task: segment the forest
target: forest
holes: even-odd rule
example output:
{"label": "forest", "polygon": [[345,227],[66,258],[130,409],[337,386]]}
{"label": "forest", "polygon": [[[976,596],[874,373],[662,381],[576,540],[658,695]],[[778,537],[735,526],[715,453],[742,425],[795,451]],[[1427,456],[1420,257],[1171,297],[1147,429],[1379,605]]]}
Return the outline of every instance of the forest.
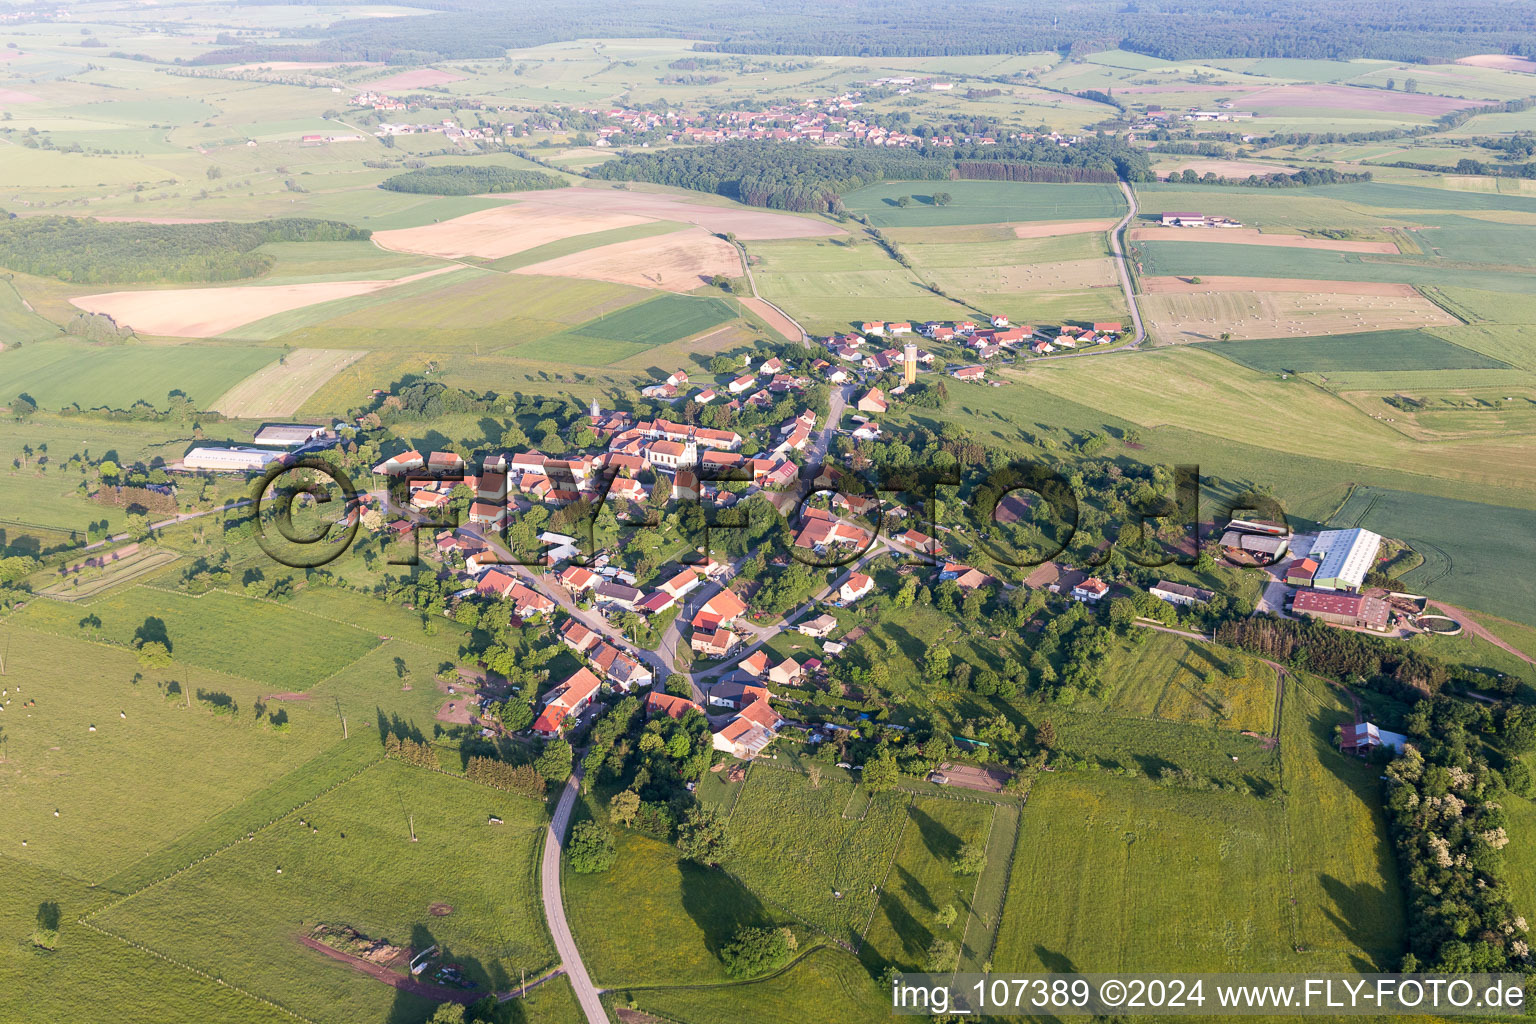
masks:
{"label": "forest", "polygon": [[335,221],[295,218],[239,223],[154,224],[135,222],[108,222],[61,216],[17,218],[13,213],[0,220],[0,265],[15,271],[77,283],[208,283],[255,278],[269,271],[273,257],[255,250],[268,242],[336,241],[367,240],[372,232]]}
{"label": "forest", "polygon": [[538,171],[522,170],[497,165],[443,165],[405,172],[389,177],[379,184],[381,188],[396,192],[444,195],[468,195],[524,191],[565,187],[568,183],[564,178]]}
{"label": "forest", "polygon": [[264,46],[229,36],[230,47],[195,58],[198,63],[292,60],[374,60],[400,64],[446,59],[500,58],[506,49],[583,38],[669,37],[701,40],[697,49],[752,55],[800,54],[887,57],[1040,52],[1084,53],[1117,47],[1169,60],[1222,57],[1344,59],[1361,57],[1429,62],[1485,52],[1536,53],[1526,10],[1499,0],[1466,0],[1450,18],[1438,4],[1401,5],[1381,0],[1263,0],[1235,7],[1220,0],[1086,1],[1070,5],[1021,5],[1002,0],[966,0],[937,7],[914,0],[895,0],[877,5],[778,0],[742,8],[723,8],[696,0],[635,0],[621,5],[602,0],[576,0],[558,5],[519,0],[429,0],[421,5],[441,12],[431,16],[406,19],[368,18],[335,22],[316,41],[309,29],[288,29],[292,40]]}
{"label": "forest", "polygon": [[881,180],[948,180],[958,178],[1017,181],[1079,181],[1152,180],[1147,155],[1113,136],[1097,136],[1068,149],[1047,142],[932,150],[832,149],[806,144],[742,140],[702,147],[631,153],[592,169],[591,176],[613,180],[644,181],[720,194],[750,205],[800,212],[842,213],[839,195]]}

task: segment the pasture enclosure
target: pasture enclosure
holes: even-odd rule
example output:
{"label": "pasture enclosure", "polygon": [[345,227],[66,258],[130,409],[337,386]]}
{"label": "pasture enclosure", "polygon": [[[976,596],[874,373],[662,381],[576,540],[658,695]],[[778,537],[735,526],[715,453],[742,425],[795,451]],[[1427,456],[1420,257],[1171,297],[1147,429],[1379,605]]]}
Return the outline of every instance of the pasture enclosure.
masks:
{"label": "pasture enclosure", "polygon": [[1106,677],[1122,681],[1110,698],[1110,711],[1118,714],[1265,734],[1272,732],[1276,692],[1275,672],[1257,660],[1179,636],[1157,633],[1141,644],[1116,649],[1103,671]]}
{"label": "pasture enclosure", "polygon": [[[242,840],[93,916],[93,923],[310,1017],[339,1024],[385,1016],[398,1004],[416,1011],[431,1004],[322,957],[297,941],[320,923],[345,924],[366,935],[416,950],[444,945],[481,993],[515,988],[523,968],[533,977],[552,964],[553,950],[544,930],[538,893],[537,867],[545,817],[538,802],[386,759]],[[453,908],[447,916],[432,915],[428,908],[439,903]],[[502,826],[487,825],[488,815],[503,819]]]}
{"label": "pasture enclosure", "polygon": [[1278,805],[1232,794],[1186,791],[1100,775],[1055,774],[1037,780],[1024,810],[1014,866],[993,966],[999,972],[1075,972],[1152,970],[1165,963],[1169,950],[1179,949],[1183,969],[1210,971],[1280,971],[1297,967],[1289,936],[1283,823]]}
{"label": "pasture enclosure", "polygon": [[750,773],[729,820],[735,847],[725,866],[771,905],[796,915],[844,942],[857,942],[876,901],[872,888],[881,882],[900,839],[908,797],[894,792],[876,795],[864,816],[848,819],[842,815],[857,787],[825,776],[816,789],[798,772],[760,765]]}
{"label": "pasture enclosure", "polygon": [[[908,808],[900,844],[863,941],[861,957],[877,969],[891,963],[903,970],[924,970],[929,946],[936,939],[947,939],[958,948],[963,941],[978,877],[956,873],[955,864],[963,844],[986,844],[994,811],[992,804],[933,797],[915,798]],[[942,925],[935,918],[948,907],[954,910],[950,924]]]}
{"label": "pasture enclosure", "polygon": [[1296,936],[1301,946],[1336,960],[1338,970],[1352,969],[1362,958],[1382,970],[1395,969],[1402,950],[1405,928],[1405,914],[1396,861],[1383,809],[1379,767],[1341,753],[1334,742],[1334,726],[1354,721],[1349,705],[1322,680],[1302,675],[1289,678],[1282,714],[1281,735],[1286,824],[1294,884]]}

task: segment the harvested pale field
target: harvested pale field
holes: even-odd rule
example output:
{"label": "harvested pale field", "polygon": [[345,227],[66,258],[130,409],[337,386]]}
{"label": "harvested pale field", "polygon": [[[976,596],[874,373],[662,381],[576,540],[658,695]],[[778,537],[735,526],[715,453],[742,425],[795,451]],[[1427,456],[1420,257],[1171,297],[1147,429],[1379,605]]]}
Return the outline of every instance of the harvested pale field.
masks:
{"label": "harvested pale field", "polygon": [[1391,329],[1456,324],[1454,317],[1416,293],[1411,296],[1352,295],[1294,292],[1228,291],[1216,292],[1153,294],[1141,298],[1142,315],[1148,329],[1158,343],[1173,344],[1218,340],[1224,332],[1236,339],[1317,336]]}
{"label": "harvested pale field", "polygon": [[741,265],[737,250],[729,243],[700,228],[690,228],[682,231],[603,246],[516,269],[516,274],[582,278],[688,293],[706,283],[714,275],[736,276],[740,273]]}
{"label": "harvested pale field", "polygon": [[1259,161],[1208,159],[1194,159],[1180,162],[1172,168],[1172,172],[1181,173],[1186,170],[1192,170],[1199,174],[1213,173],[1221,177],[1245,178],[1251,175],[1264,176],[1277,173],[1291,174],[1300,169],[1291,165]]}
{"label": "harvested pale field", "polygon": [[1300,235],[1270,234],[1256,228],[1218,228],[1138,227],[1131,230],[1132,241],[1161,241],[1213,242],[1377,254],[1399,254],[1400,250],[1395,243],[1386,241],[1343,240],[1305,237]]}
{"label": "harvested pale field", "polygon": [[571,209],[545,205],[517,203],[480,211],[437,223],[418,227],[373,232],[372,241],[386,249],[454,259],[469,257],[497,259],[575,236],[648,223],[648,218],[610,211]]}
{"label": "harvested pale field", "polygon": [[1053,237],[1084,233],[1106,231],[1114,227],[1117,221],[1112,219],[1104,220],[1070,221],[1048,223],[1029,223],[1013,225],[1013,230],[1016,237],[1022,239]]}
{"label": "harvested pale field", "polygon": [[15,90],[0,88],[0,105],[42,102],[42,98],[33,94]]}
{"label": "harvested pale field", "polygon": [[990,294],[1047,291],[1061,291],[1118,285],[1113,262],[1108,259],[1086,259],[1036,264],[1011,264],[954,271],[940,276],[948,277],[946,285],[959,294]]}
{"label": "harvested pale field", "polygon": [[408,282],[459,269],[451,265],[398,279],[307,283],[270,286],[242,286],[109,292],[77,297],[70,300],[74,306],[92,313],[104,313],[141,334],[179,337],[210,338],[272,315],[323,302],[372,293]]}
{"label": "harvested pale field", "polygon": [[1413,285],[1393,282],[1355,282],[1306,279],[1228,276],[1202,276],[1196,284],[1192,278],[1173,276],[1155,276],[1141,278],[1141,291],[1146,294],[1242,291],[1295,292],[1340,295],[1414,296],[1419,294]]}
{"label": "harvested pale field", "polygon": [[758,298],[743,298],[739,302],[756,316],[762,319],[767,326],[776,331],[785,339],[798,342],[802,340],[802,333],[788,317],[766,301]]}
{"label": "harvested pale field", "polygon": [[1455,63],[1459,64],[1503,70],[1531,73],[1536,73],[1536,62],[1520,57],[1502,54],[1483,54],[1469,56],[1457,59]]}
{"label": "harvested pale field", "polygon": [[378,91],[397,91],[416,88],[445,85],[464,80],[464,76],[434,68],[421,68],[403,72],[365,84],[370,89]]}
{"label": "harvested pale field", "polygon": [[1242,97],[1242,105],[1258,110],[1274,108],[1307,108],[1344,110],[1434,117],[1488,102],[1483,99],[1458,98],[1336,85],[1312,84],[1299,84],[1273,87],[1250,93]]}
{"label": "harvested pale field", "polygon": [[298,349],[287,354],[284,360],[265,367],[236,384],[211,404],[211,408],[227,417],[242,418],[291,417],[321,387],[343,369],[367,353],[361,350]]}
{"label": "harvested pale field", "polygon": [[624,189],[574,187],[570,188],[523,192],[516,195],[518,205],[535,205],[636,216],[647,219],[690,223],[711,232],[731,233],[744,241],[835,236],[845,234],[843,229],[823,221],[778,212],[692,202],[684,197]]}

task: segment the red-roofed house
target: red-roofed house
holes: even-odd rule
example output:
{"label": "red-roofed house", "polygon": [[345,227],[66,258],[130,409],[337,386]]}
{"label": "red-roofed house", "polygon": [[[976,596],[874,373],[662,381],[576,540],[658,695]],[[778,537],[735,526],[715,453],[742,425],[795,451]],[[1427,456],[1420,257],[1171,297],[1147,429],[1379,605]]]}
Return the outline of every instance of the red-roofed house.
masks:
{"label": "red-roofed house", "polygon": [[747,610],[745,604],[730,589],[722,589],[701,607],[692,621],[692,625],[695,630],[711,630],[729,626]]}
{"label": "red-roofed house", "polygon": [[499,570],[491,569],[483,574],[476,587],[476,592],[483,596],[505,597],[509,596],[515,587],[519,586],[515,579]]}
{"label": "red-roofed house", "polygon": [[645,709],[647,716],[663,713],[674,719],[682,719],[692,710],[704,713],[702,707],[695,702],[686,698],[665,693],[652,691],[646,696]]}
{"label": "red-roofed house", "polygon": [[746,761],[758,755],[776,736],[776,732],[783,720],[769,705],[767,700],[759,700],[745,708],[713,737],[714,748]]}
{"label": "red-roofed house", "polygon": [[515,583],[508,594],[514,605],[514,614],[523,620],[536,615],[553,613],[556,602],[520,583]]}
{"label": "red-roofed house", "polygon": [[1072,588],[1071,595],[1074,600],[1091,603],[1095,603],[1103,598],[1109,592],[1109,586],[1101,580],[1095,577],[1090,577]]}
{"label": "red-roofed house", "polygon": [[557,577],[562,586],[575,594],[579,594],[596,586],[600,578],[589,570],[579,566],[568,566],[559,573]]}
{"label": "red-roofed house", "polygon": [[985,367],[980,365],[975,365],[960,368],[951,374],[954,379],[965,381],[979,381],[984,379],[985,371]]}
{"label": "red-roofed house", "polygon": [[693,651],[702,655],[716,658],[725,656],[735,644],[736,636],[732,631],[726,628],[713,629],[696,627],[690,638],[690,646]]}
{"label": "red-roofed house", "polygon": [[547,694],[544,707],[531,729],[534,733],[546,738],[558,736],[567,718],[579,714],[599,691],[602,682],[589,669],[582,668]]}
{"label": "red-roofed house", "polygon": [[578,653],[585,654],[601,641],[600,635],[577,619],[572,618],[567,620],[560,630],[560,635],[563,642]]}
{"label": "red-roofed house", "polygon": [[874,414],[884,414],[888,408],[888,403],[879,388],[873,388],[858,400],[856,404],[857,411]]}
{"label": "red-roofed house", "polygon": [[758,650],[740,662],[738,666],[740,670],[759,677],[765,673],[769,666],[769,656],[766,651]]}

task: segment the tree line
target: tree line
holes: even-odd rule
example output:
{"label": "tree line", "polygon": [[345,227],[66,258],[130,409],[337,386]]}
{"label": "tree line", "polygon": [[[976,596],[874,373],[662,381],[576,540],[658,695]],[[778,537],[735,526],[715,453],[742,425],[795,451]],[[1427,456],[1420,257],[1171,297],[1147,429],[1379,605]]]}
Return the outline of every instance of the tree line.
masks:
{"label": "tree line", "polygon": [[76,283],[221,282],[258,277],[272,268],[273,257],[256,249],[270,242],[367,240],[372,232],[337,221],[291,218],[242,223],[229,221],[198,224],[157,224],[134,222],[107,222],[63,216],[19,217],[9,213],[0,223],[0,264],[12,270]]}
{"label": "tree line", "polygon": [[499,165],[444,165],[405,172],[387,178],[379,184],[381,188],[395,192],[446,195],[467,195],[524,191],[567,187],[567,179],[539,171],[516,169]]}
{"label": "tree line", "polygon": [[403,65],[443,59],[501,58],[506,50],[580,38],[668,37],[697,39],[697,50],[750,55],[927,56],[1041,52],[1084,53],[1117,47],[1170,60],[1216,57],[1338,59],[1363,57],[1426,62],[1485,52],[1536,54],[1526,11],[1500,0],[1467,0],[1450,19],[1435,5],[1399,5],[1380,0],[1263,0],[1236,8],[1219,0],[1188,0],[1176,6],[1126,4],[1116,0],[1090,0],[1072,5],[1019,5],[1003,0],[970,0],[937,8],[914,0],[895,0],[867,7],[784,0],[723,11],[703,0],[633,0],[620,6],[603,0],[575,0],[557,5],[521,0],[428,0],[422,5],[438,13],[411,19],[355,19],[333,22],[316,37],[313,28],[284,28],[282,42],[261,46],[232,34],[218,37],[223,48],[193,59],[199,63],[239,63],[284,60],[370,60]]}
{"label": "tree line", "polygon": [[608,180],[645,181],[719,194],[749,205],[800,212],[845,213],[839,195],[882,180],[953,180],[963,178],[1014,181],[1080,181],[1151,180],[1148,156],[1115,136],[1093,137],[1074,147],[1062,147],[1048,142],[936,149],[829,148],[810,144],[743,140],[660,151],[633,152],[592,169],[591,176]]}

